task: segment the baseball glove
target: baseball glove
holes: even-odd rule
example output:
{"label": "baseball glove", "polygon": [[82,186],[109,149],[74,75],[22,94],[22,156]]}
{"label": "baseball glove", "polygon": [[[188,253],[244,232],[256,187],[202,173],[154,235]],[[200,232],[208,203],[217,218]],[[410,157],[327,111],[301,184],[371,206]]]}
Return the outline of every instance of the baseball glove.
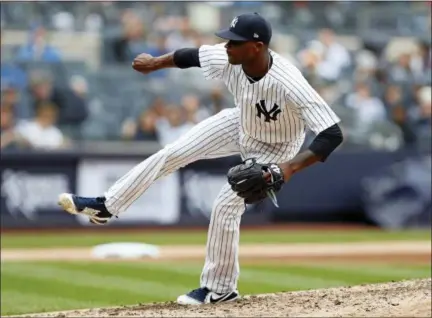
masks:
{"label": "baseball glove", "polygon": [[[233,191],[236,192],[239,197],[244,198],[246,204],[251,204],[259,202],[269,196],[273,202],[277,207],[276,194],[282,187],[284,183],[284,179],[282,171],[277,164],[260,164],[256,162],[256,159],[247,159],[240,164],[231,168],[228,172],[227,177]],[[266,173],[270,174],[266,177]]]}

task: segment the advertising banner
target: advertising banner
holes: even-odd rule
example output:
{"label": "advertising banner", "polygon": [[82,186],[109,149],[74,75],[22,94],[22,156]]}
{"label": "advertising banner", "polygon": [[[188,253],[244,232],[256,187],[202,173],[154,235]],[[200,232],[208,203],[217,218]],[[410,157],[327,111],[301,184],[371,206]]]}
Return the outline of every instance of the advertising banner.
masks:
{"label": "advertising banner", "polygon": [[[324,164],[317,164],[293,176],[277,195],[279,208],[275,207],[269,199],[260,204],[246,207],[246,211],[242,216],[242,225],[263,224],[282,221],[287,222],[364,222],[368,220],[387,227],[421,226],[430,214],[431,199],[424,194],[430,192],[430,169],[427,164],[418,164],[426,161],[406,161],[398,171],[406,171],[405,175],[393,175],[392,165],[413,156],[408,152],[389,153],[364,152],[360,153],[336,153]],[[86,217],[74,216],[64,212],[57,206],[58,195],[62,192],[70,192],[85,196],[101,196],[119,179],[141,161],[143,157],[101,154],[97,155],[76,153],[55,154],[51,153],[22,153],[18,154],[2,154],[1,177],[1,214],[2,228],[81,227],[92,226]],[[226,182],[226,172],[241,161],[236,156],[218,159],[197,161],[155,182],[125,212],[109,223],[109,227],[144,226],[148,225],[163,226],[207,225],[210,221],[213,205],[221,189]],[[395,186],[390,193],[385,192],[379,197],[377,187],[390,178]],[[403,202],[405,208],[393,212],[392,203]],[[369,180],[370,187],[365,187],[365,180]],[[397,219],[390,216],[399,213]]]}
{"label": "advertising banner", "polygon": [[380,227],[392,229],[417,228],[430,228],[431,224],[432,206],[432,202],[431,155],[422,157],[410,158],[392,165],[385,169],[381,169],[362,179],[362,188],[363,192],[362,196],[365,213],[369,220]]}
{"label": "advertising banner", "polygon": [[58,226],[74,222],[66,213],[62,212],[57,203],[57,197],[62,192],[74,192],[76,189],[76,164],[74,160],[59,160],[55,157],[35,158],[31,156],[26,156],[8,157],[2,156],[1,175],[1,209],[2,227],[25,227]]}
{"label": "advertising banner", "polygon": [[[129,224],[133,225],[146,224],[172,225],[179,221],[180,213],[180,188],[179,175],[177,172],[158,180],[147,189],[141,197],[128,208],[126,213],[122,213],[119,218],[112,221],[113,225],[124,225]],[[119,179],[141,161],[134,160],[125,160],[117,159],[113,160],[93,159],[84,159],[78,164],[77,181],[77,194],[84,196],[101,196]],[[78,222],[84,225],[89,225],[87,216],[77,216]]]}

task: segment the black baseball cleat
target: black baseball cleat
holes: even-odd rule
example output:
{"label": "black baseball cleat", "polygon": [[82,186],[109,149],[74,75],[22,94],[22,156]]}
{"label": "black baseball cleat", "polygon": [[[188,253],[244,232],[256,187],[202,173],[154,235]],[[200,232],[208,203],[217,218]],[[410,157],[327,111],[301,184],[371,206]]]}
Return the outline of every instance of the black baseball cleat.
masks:
{"label": "black baseball cleat", "polygon": [[235,301],[240,297],[238,291],[234,291],[226,293],[219,294],[211,291],[207,288],[203,288],[199,288],[192,291],[186,294],[182,295],[177,298],[177,303],[181,305],[193,305],[212,304]]}
{"label": "black baseball cleat", "polygon": [[73,194],[67,193],[63,193],[59,195],[58,204],[67,212],[74,215],[81,214],[87,215],[89,218],[91,223],[101,225],[106,224],[110,220],[113,215],[108,211],[105,205],[105,197],[81,197]]}

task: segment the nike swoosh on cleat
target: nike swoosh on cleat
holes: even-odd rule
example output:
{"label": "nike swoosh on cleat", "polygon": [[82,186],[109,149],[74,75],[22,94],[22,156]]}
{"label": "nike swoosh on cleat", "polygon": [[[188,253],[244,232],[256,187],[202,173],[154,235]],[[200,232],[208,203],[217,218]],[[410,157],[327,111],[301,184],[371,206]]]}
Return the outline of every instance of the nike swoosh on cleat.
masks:
{"label": "nike swoosh on cleat", "polygon": [[229,293],[225,295],[220,296],[222,297],[214,298],[213,296],[215,295],[211,295],[209,299],[211,303],[214,303],[222,301],[228,299],[232,294],[233,293]]}

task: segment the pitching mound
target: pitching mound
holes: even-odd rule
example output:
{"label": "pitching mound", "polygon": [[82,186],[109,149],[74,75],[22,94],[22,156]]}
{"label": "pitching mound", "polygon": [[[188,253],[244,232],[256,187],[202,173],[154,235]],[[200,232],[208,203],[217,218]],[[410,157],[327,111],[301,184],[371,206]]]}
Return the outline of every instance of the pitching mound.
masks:
{"label": "pitching mound", "polygon": [[172,302],[110,308],[78,310],[64,312],[24,315],[28,317],[375,317],[431,317],[431,278],[426,279],[381,284],[365,285],[350,287],[325,289],[297,292],[259,295],[255,296],[247,296],[237,302],[217,305],[193,306],[183,307]]}

